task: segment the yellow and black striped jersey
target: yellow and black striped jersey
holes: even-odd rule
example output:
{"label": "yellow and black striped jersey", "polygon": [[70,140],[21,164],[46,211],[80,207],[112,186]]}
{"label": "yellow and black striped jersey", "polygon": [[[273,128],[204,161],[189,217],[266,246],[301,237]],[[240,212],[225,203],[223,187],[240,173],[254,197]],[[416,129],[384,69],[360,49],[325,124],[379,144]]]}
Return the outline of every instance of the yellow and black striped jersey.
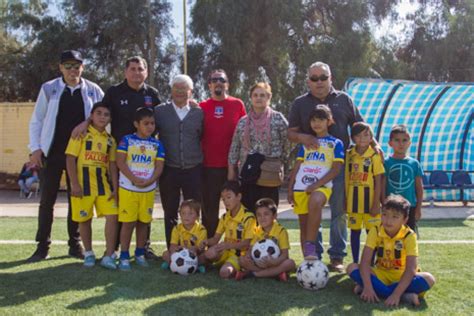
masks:
{"label": "yellow and black striped jersey", "polygon": [[372,205],[374,198],[374,177],[384,173],[385,171],[382,160],[380,155],[375,153],[374,149],[370,147],[365,151],[363,155],[358,154],[355,147],[354,147],[347,151],[345,166],[345,180],[347,204],[347,213],[368,213]]}
{"label": "yellow and black striped jersey", "polygon": [[107,173],[110,161],[115,161],[116,144],[112,136],[105,131],[100,132],[90,125],[85,137],[76,139],[70,138],[68,145],[66,149],[65,154],[77,157],[77,174],[80,185],[81,184],[84,196],[91,196],[104,195],[111,189],[108,180]]}

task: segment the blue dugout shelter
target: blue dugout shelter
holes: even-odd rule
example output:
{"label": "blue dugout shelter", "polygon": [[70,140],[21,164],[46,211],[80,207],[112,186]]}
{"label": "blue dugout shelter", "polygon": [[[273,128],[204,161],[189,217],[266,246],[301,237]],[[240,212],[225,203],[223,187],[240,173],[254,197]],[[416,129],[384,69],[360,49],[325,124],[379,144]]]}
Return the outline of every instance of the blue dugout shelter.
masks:
{"label": "blue dugout shelter", "polygon": [[[363,117],[372,127],[377,138],[385,153],[391,153],[388,143],[390,130],[394,124],[404,124],[408,126],[412,136],[412,145],[408,154],[418,159],[425,171],[441,170],[450,171],[461,169],[474,172],[474,83],[440,83],[357,78],[349,78],[345,85],[345,91],[353,98]],[[425,199],[431,199],[447,201],[460,199],[460,190],[431,190],[425,192]],[[474,200],[474,190],[464,190],[464,200]]]}

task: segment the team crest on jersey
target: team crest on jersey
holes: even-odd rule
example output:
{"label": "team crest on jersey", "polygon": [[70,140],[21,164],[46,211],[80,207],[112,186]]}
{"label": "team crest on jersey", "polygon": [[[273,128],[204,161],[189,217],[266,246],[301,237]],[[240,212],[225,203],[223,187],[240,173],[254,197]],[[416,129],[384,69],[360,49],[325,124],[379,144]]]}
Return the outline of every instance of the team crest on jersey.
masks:
{"label": "team crest on jersey", "polygon": [[349,220],[352,225],[355,225],[356,223],[356,219],[353,217],[349,217]]}
{"label": "team crest on jersey", "polygon": [[368,167],[368,165],[369,167],[371,163],[371,159],[370,158],[366,158],[364,161],[364,166]]}
{"label": "team crest on jersey", "polygon": [[401,251],[403,248],[403,244],[401,240],[397,240],[395,243],[394,248],[396,250]]}
{"label": "team crest on jersey", "polygon": [[81,210],[80,213],[80,217],[87,217],[88,216],[88,212],[84,210]]}
{"label": "team crest on jersey", "polygon": [[97,143],[98,150],[102,150],[102,144],[101,143]]}
{"label": "team crest on jersey", "polygon": [[140,145],[140,151],[144,154],[146,151],[146,146],[142,145],[141,147]]}
{"label": "team crest on jersey", "polygon": [[357,173],[359,166],[358,164],[357,164],[353,164],[354,171],[356,171]]}
{"label": "team crest on jersey", "polygon": [[152,97],[150,96],[144,96],[144,105],[148,107],[151,106],[152,106]]}
{"label": "team crest on jersey", "polygon": [[224,107],[222,106],[217,106],[215,107],[214,116],[216,118],[222,118],[224,115]]}
{"label": "team crest on jersey", "polygon": [[107,146],[112,146],[113,142],[111,137],[110,136],[107,140]]}
{"label": "team crest on jersey", "polygon": [[237,227],[237,231],[243,231],[244,227],[243,227],[242,223],[239,223]]}

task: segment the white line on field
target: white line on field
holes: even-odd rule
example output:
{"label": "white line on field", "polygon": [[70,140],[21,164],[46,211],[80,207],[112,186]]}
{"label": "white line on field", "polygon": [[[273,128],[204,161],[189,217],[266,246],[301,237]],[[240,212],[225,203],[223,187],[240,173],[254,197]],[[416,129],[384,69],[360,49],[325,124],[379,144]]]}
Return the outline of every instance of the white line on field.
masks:
{"label": "white line on field", "polygon": [[[474,240],[419,240],[418,243],[421,244],[474,244]],[[30,240],[0,240],[0,245],[25,245],[36,244],[36,241]],[[52,241],[52,245],[67,245],[67,241]],[[152,245],[158,245],[162,246],[167,244],[163,241],[158,241],[156,242],[152,242]],[[105,245],[105,241],[94,241],[93,244],[96,245]],[[301,243],[293,242],[289,244],[292,246],[299,246]],[[324,245],[329,245],[329,242],[324,242]]]}

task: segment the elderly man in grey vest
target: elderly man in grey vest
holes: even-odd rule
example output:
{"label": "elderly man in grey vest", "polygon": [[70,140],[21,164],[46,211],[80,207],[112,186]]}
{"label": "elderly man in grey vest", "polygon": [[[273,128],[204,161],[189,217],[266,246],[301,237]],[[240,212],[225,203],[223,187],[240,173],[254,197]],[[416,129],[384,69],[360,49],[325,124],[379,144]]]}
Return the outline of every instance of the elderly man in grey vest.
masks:
{"label": "elderly man in grey vest", "polygon": [[198,105],[190,103],[194,83],[188,75],[178,75],[171,80],[171,100],[155,107],[155,118],[158,135],[165,148],[166,155],[164,169],[159,181],[161,200],[164,211],[166,240],[169,247],[172,228],[177,224],[179,203],[182,192],[183,199],[190,199],[201,200],[201,181],[203,156],[201,146],[201,139],[203,128],[203,112]]}

